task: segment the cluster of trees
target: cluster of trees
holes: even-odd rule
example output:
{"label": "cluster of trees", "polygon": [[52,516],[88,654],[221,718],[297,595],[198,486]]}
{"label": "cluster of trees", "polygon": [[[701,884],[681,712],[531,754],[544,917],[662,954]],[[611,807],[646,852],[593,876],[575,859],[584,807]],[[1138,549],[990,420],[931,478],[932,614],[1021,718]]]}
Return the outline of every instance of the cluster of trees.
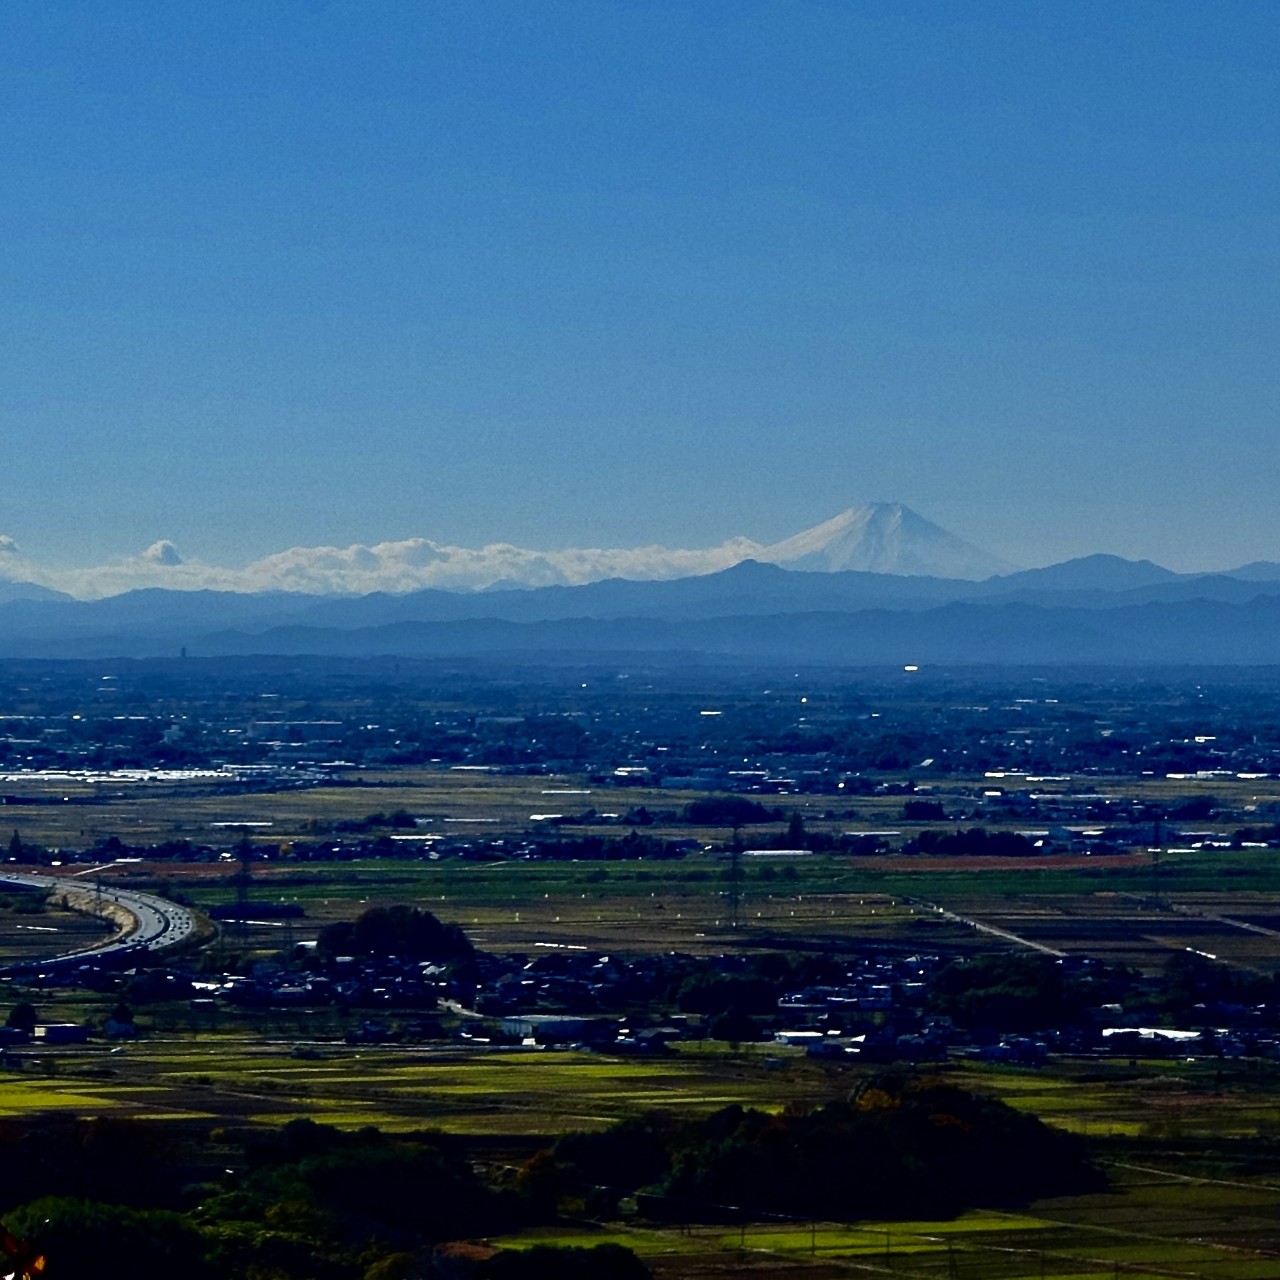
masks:
{"label": "cluster of trees", "polygon": [[[172,860],[183,861],[211,857],[214,851],[209,845],[193,845],[188,839],[160,841],[154,844],[129,845],[116,835],[108,835],[83,851],[91,858],[104,861],[127,856],[141,857],[150,860]],[[33,841],[23,839],[15,828],[6,847],[11,861],[48,864],[56,857],[66,857],[67,849],[56,853]]]}
{"label": "cluster of trees", "polygon": [[1052,1027],[1093,1025],[1099,1006],[1114,1003],[1152,1019],[1186,1025],[1217,1025],[1224,1016],[1224,1007],[1253,1007],[1280,1004],[1280,973],[1268,975],[1234,968],[1190,951],[1173,954],[1160,974],[1146,977],[1127,967],[1094,964],[1083,970],[1069,970],[1050,956],[1013,953],[978,956],[951,961],[934,976],[929,996],[930,1011],[951,1017],[957,1026],[983,1032],[1030,1032]]}
{"label": "cluster of trees", "polygon": [[945,819],[945,813],[943,805],[937,800],[911,799],[904,802],[902,812],[903,819],[907,821],[941,821]]}
{"label": "cluster of trees", "polygon": [[951,1017],[958,1026],[1023,1032],[1070,1024],[1080,1020],[1085,1009],[1110,995],[1099,987],[1097,978],[1069,977],[1051,956],[1016,953],[998,953],[951,961],[936,974],[930,993],[929,1005],[933,1012]]}
{"label": "cluster of trees", "polygon": [[690,842],[656,838],[633,830],[624,837],[617,838],[595,835],[564,839],[537,839],[534,843],[535,857],[546,860],[613,861],[644,859],[657,860],[672,860],[682,858],[690,851]]}
{"label": "cluster of trees", "polygon": [[15,827],[7,844],[7,854],[10,861],[22,863],[48,863],[52,858],[52,853],[45,847],[31,840],[24,841],[21,837],[19,832]]}
{"label": "cluster of trees", "polygon": [[966,830],[944,831],[933,829],[922,830],[914,839],[903,845],[903,852],[942,856],[983,856],[992,857],[1029,856],[1039,852],[1033,842],[1016,832],[975,827]]}
{"label": "cluster of trees", "polygon": [[388,813],[378,812],[367,814],[364,818],[340,820],[332,823],[330,829],[336,832],[364,832],[378,829],[411,830],[416,828],[416,818],[406,810],[401,808]]}
{"label": "cluster of trees", "polygon": [[734,1105],[696,1122],[655,1113],[595,1134],[574,1134],[559,1140],[547,1158],[526,1169],[525,1178],[543,1192],[618,1194],[645,1191],[644,1207],[654,1214],[682,1221],[732,1212],[849,1221],[867,1217],[947,1216],[969,1208],[1011,1208],[1045,1196],[1071,1194],[1101,1187],[1104,1180],[1088,1159],[1082,1142],[1000,1102],[936,1081],[889,1074],[869,1081],[849,1100],[772,1115]]}
{"label": "cluster of trees", "polygon": [[1181,1019],[1188,1019],[1198,1008],[1208,1012],[1215,1006],[1230,1005],[1252,1006],[1280,1002],[1280,974],[1265,975],[1216,963],[1196,952],[1176,952],[1165,965],[1159,986],[1151,1001],[1161,1011]]}
{"label": "cluster of trees", "polygon": [[727,795],[701,798],[690,803],[684,809],[682,815],[684,821],[696,826],[736,826],[779,822],[784,821],[786,816],[780,807],[770,808],[741,796]]}
{"label": "cluster of trees", "polygon": [[387,907],[373,907],[363,912],[356,920],[338,922],[321,929],[317,939],[317,950],[321,956],[388,957],[393,956],[408,960],[449,963],[471,960],[475,952],[471,943],[459,926],[445,924],[429,912],[402,904]]}
{"label": "cluster of trees", "polygon": [[[202,1161],[193,1162],[190,1141],[174,1142],[151,1124],[103,1121],[48,1121],[34,1128],[8,1123],[0,1132],[0,1197],[7,1229],[47,1259],[43,1280],[65,1280],[91,1275],[106,1280],[143,1275],[180,1275],[191,1280],[240,1280],[268,1276],[276,1280],[402,1280],[433,1277],[432,1248],[442,1241],[507,1232],[535,1219],[533,1203],[515,1191],[493,1189],[472,1168],[461,1149],[443,1135],[392,1137],[372,1128],[349,1133],[301,1119],[269,1133],[216,1131]],[[596,1276],[604,1280],[639,1280],[648,1273],[629,1252],[615,1248],[600,1256],[582,1250],[535,1259],[549,1270],[532,1269],[528,1258],[499,1253],[474,1270],[477,1280],[518,1280],[539,1275]],[[236,1171],[220,1172],[227,1150],[238,1151]]]}
{"label": "cluster of trees", "polygon": [[788,991],[807,986],[843,980],[842,967],[824,956],[766,953],[746,958],[738,972],[725,972],[722,961],[709,963],[692,960],[684,970],[686,977],[668,987],[668,999],[673,998],[682,1012],[700,1014],[706,1019],[708,1038],[734,1042],[751,1042],[765,1038],[761,1023],[756,1018],[776,1015],[778,999]]}
{"label": "cluster of trees", "polygon": [[1232,833],[1232,843],[1238,847],[1245,842],[1254,842],[1265,843],[1274,845],[1280,843],[1280,824],[1266,824],[1268,825],[1237,828]]}
{"label": "cluster of trees", "polygon": [[675,1003],[682,1011],[711,1017],[729,1012],[763,1014],[775,1012],[779,996],[800,987],[843,980],[844,967],[831,957],[819,954],[790,954],[778,952],[766,952],[738,958],[736,969],[727,969],[725,957],[672,956],[667,958],[665,1001]]}

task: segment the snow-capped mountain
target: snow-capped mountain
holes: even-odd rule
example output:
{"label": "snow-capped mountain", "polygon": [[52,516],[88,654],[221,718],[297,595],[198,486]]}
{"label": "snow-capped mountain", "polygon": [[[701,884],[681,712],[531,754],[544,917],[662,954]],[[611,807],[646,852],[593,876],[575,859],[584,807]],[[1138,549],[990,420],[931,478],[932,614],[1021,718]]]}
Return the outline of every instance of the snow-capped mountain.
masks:
{"label": "snow-capped mountain", "polygon": [[924,576],[977,580],[1011,572],[1014,566],[959,538],[899,503],[875,503],[848,508],[828,521],[761,550],[755,558],[797,570],[837,571],[852,570],[912,576]]}

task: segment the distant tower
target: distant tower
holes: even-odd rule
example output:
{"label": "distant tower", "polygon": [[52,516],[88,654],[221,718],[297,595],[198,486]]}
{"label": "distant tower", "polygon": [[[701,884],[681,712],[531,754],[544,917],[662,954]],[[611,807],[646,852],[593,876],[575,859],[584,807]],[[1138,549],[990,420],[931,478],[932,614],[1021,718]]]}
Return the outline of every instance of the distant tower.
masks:
{"label": "distant tower", "polygon": [[235,877],[236,895],[236,913],[238,937],[242,947],[246,938],[251,872],[252,846],[245,834],[237,847],[238,869]]}
{"label": "distant tower", "polygon": [[742,858],[743,848],[739,829],[735,825],[729,851],[730,861],[729,872],[730,926],[735,931],[739,926],[742,873]]}
{"label": "distant tower", "polygon": [[1163,815],[1158,813],[1154,819],[1153,843],[1151,867],[1152,873],[1152,895],[1154,903],[1158,908],[1161,904],[1160,887],[1161,856],[1165,835],[1163,827]]}

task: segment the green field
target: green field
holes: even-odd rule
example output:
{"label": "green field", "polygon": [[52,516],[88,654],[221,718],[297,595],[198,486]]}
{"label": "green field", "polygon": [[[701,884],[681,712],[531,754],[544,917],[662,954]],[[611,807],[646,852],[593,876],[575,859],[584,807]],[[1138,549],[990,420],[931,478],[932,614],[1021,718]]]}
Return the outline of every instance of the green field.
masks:
{"label": "green field", "polygon": [[[728,860],[712,851],[669,862],[430,861],[405,857],[344,863],[253,862],[249,902],[300,905],[303,918],[226,929],[217,947],[246,961],[284,948],[375,903],[413,903],[463,927],[479,947],[509,952],[562,943],[606,951],[879,948],[962,951],[1031,945],[1156,969],[1188,946],[1268,974],[1280,966],[1280,900],[1273,851],[1164,852],[1157,871],[1149,855],[983,863],[913,857],[744,859],[734,928]],[[583,1221],[509,1240],[508,1244],[622,1242],[643,1255],[659,1277],[880,1275],[1005,1280],[1114,1276],[1272,1280],[1280,1275],[1280,1068],[1271,1063],[1158,1061],[1063,1061],[1038,1071],[951,1063],[940,1072],[1086,1137],[1114,1180],[1107,1193],[1034,1205],[1025,1213],[977,1213],[950,1222],[805,1224],[775,1221],[676,1229],[629,1217],[603,1226]],[[24,1069],[0,1074],[0,1117],[40,1113],[109,1114],[200,1126],[276,1124],[303,1115],[348,1128],[440,1129],[472,1140],[479,1158],[501,1172],[563,1132],[599,1128],[646,1109],[698,1115],[734,1102],[772,1110],[841,1098],[862,1078],[857,1068],[818,1063],[782,1046],[691,1045],[667,1059],[618,1058],[572,1051],[343,1045],[341,1035],[363,1015],[331,1009],[199,1012],[184,1002],[138,1009],[146,1034],[137,1043],[23,1051]],[[546,794],[588,788],[582,779],[417,772],[360,779],[366,785],[228,796],[190,788],[138,790],[94,804],[14,807],[21,838],[69,845],[93,838],[233,840],[217,823],[261,822],[260,843],[312,838],[334,821],[404,807],[423,820],[421,831],[519,832],[558,802],[677,811],[693,794],[606,787],[585,798]],[[122,864],[103,871],[103,878],[184,895],[203,908],[236,899],[235,864]],[[0,908],[0,947],[28,955],[91,922],[30,915]],[[902,828],[900,796],[852,800],[857,820],[817,817],[827,802],[788,797],[817,829]],[[115,997],[11,987],[9,1003],[26,996],[57,1020],[100,1021]],[[1173,783],[1151,779],[1138,784],[1166,797]],[[701,830],[698,839],[724,842],[726,830]],[[684,827],[657,825],[658,834],[690,834]]]}
{"label": "green field", "polygon": [[[678,1229],[627,1217],[602,1227],[585,1221],[504,1241],[522,1246],[551,1238],[562,1244],[618,1239],[648,1259],[657,1276],[812,1275],[816,1267],[904,1276],[1009,1278],[1122,1275],[1263,1280],[1280,1274],[1280,1067],[1207,1061],[1066,1061],[1042,1070],[951,1064],[933,1072],[1086,1135],[1114,1182],[1106,1193],[1038,1203],[1023,1213],[975,1213],[950,1222],[809,1224],[768,1221]],[[765,1109],[817,1103],[848,1093],[864,1072],[814,1062],[785,1047],[701,1044],[662,1060],[619,1058],[571,1051],[360,1048],[317,1042],[300,1057],[296,1047],[308,1015],[282,1017],[275,1041],[232,1031],[189,1027],[180,1035],[158,1034],[120,1048],[92,1045],[32,1055],[26,1071],[0,1079],[0,1116],[57,1111],[212,1125],[275,1124],[301,1115],[352,1129],[371,1124],[394,1131],[436,1128],[480,1143],[481,1158],[500,1167],[520,1161],[561,1132],[599,1128],[645,1108],[699,1115],[735,1101]]]}
{"label": "green field", "polygon": [[[320,927],[380,902],[409,902],[463,926],[479,947],[521,952],[541,943],[570,943],[601,949],[714,951],[737,948],[884,945],[953,950],[1032,945],[1158,970],[1171,955],[1190,947],[1265,973],[1280,967],[1280,930],[1257,921],[1280,923],[1280,902],[1270,850],[1169,853],[1162,858],[1158,898],[1153,896],[1151,864],[1144,854],[1108,859],[1037,860],[1034,865],[986,860],[974,867],[916,857],[877,858],[819,855],[783,860],[745,859],[738,887],[738,925],[733,927],[729,862],[720,853],[701,853],[671,862],[481,862],[400,858],[333,863],[254,863],[249,902],[300,905],[305,916],[294,923],[269,923],[236,933],[237,943],[265,953],[314,936]],[[106,869],[102,878],[164,893],[181,892],[202,909],[236,900],[234,865],[131,864]]]}

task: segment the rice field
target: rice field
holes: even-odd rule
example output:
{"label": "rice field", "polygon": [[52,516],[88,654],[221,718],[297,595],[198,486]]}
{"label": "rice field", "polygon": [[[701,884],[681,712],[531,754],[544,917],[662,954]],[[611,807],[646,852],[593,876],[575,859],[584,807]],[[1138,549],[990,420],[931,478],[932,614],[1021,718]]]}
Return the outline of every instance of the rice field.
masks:
{"label": "rice field", "polygon": [[1276,1215],[1280,1202],[1280,1187],[1226,1187],[1204,1182],[1180,1183],[1159,1171],[1120,1171],[1107,1193],[1065,1201],[1042,1201],[1023,1213],[979,1211],[942,1221],[862,1221],[854,1223],[745,1222],[737,1226],[662,1227],[651,1224],[532,1231],[494,1241],[506,1247],[526,1248],[536,1244],[587,1245],[612,1241],[632,1249],[663,1279],[746,1274],[771,1277],[864,1274],[946,1280],[1068,1280],[1122,1275],[1133,1280],[1273,1280],[1280,1272]]}
{"label": "rice field", "polygon": [[[628,1217],[601,1227],[585,1222],[521,1235],[503,1244],[621,1242],[642,1255],[660,1279],[746,1274],[779,1277],[856,1272],[908,1277],[1026,1280],[1075,1276],[1198,1277],[1202,1280],[1269,1280],[1280,1275],[1280,1153],[1272,1137],[1280,1127],[1280,1073],[1244,1063],[1156,1061],[1064,1063],[1040,1070],[955,1064],[938,1069],[949,1079],[1088,1136],[1113,1183],[1105,1193],[1041,1202],[1022,1212],[972,1212],[952,1221],[809,1223],[762,1221],[679,1229]],[[733,1102],[769,1109],[839,1097],[861,1078],[858,1070],[817,1063],[779,1045],[739,1049],[716,1043],[654,1060],[548,1050],[306,1046],[221,1032],[116,1046],[82,1046],[32,1058],[24,1072],[0,1077],[0,1117],[50,1111],[220,1124],[277,1124],[300,1115],[349,1128],[372,1124],[393,1131],[438,1129],[470,1138],[517,1161],[565,1131],[598,1128],[649,1107],[698,1115]]]}

